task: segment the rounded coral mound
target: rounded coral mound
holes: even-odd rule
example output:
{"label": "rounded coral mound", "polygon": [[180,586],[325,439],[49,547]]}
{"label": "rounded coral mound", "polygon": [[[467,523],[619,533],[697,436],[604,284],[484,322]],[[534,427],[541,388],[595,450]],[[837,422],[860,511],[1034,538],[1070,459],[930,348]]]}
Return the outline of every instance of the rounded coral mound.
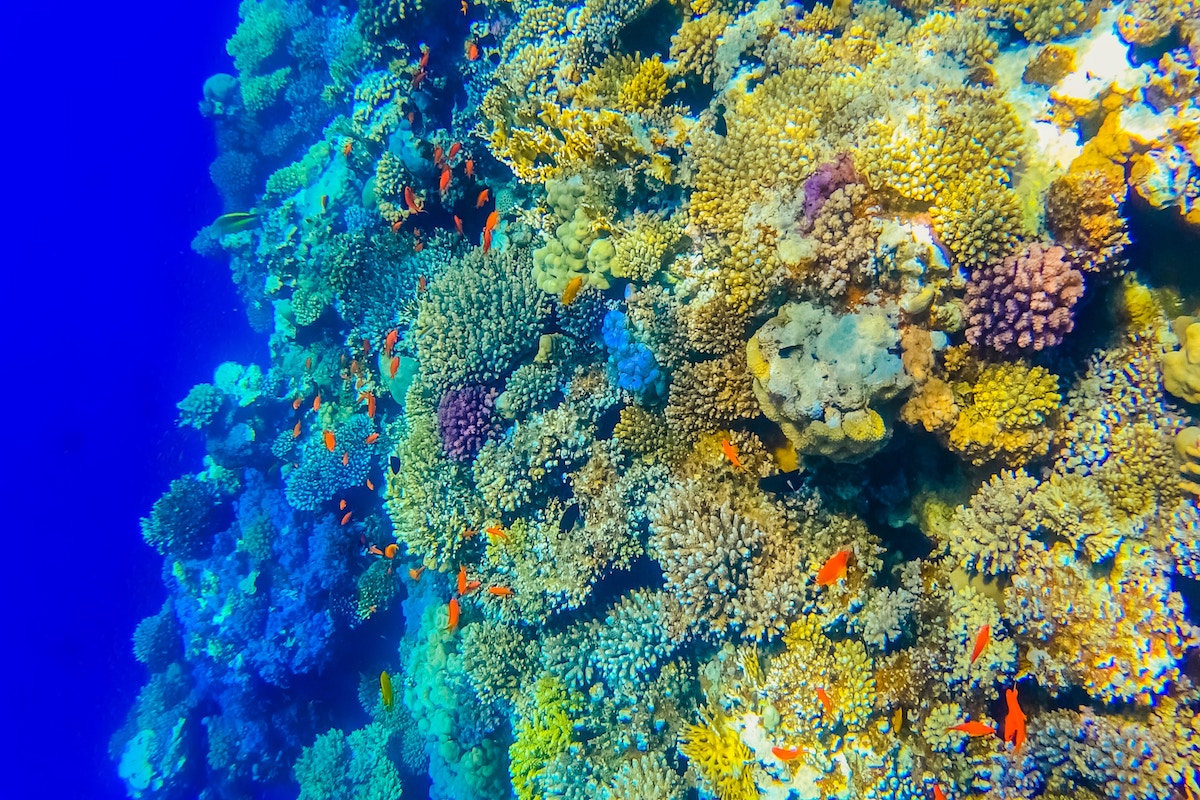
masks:
{"label": "rounded coral mound", "polygon": [[1084,292],[1083,274],[1071,265],[1063,248],[1057,245],[1046,246],[1035,242],[1029,244],[1020,251],[1001,260],[994,260],[973,270],[967,286],[967,301],[970,323],[966,331],[967,339],[974,345],[1005,353],[1016,351],[1037,351],[1059,344],[1074,325],[1072,309]]}
{"label": "rounded coral mound", "polygon": [[462,462],[472,460],[488,438],[492,436],[499,428],[495,413],[496,389],[479,386],[469,386],[459,389],[450,389],[442,397],[438,407],[438,427],[443,449],[451,459]]}

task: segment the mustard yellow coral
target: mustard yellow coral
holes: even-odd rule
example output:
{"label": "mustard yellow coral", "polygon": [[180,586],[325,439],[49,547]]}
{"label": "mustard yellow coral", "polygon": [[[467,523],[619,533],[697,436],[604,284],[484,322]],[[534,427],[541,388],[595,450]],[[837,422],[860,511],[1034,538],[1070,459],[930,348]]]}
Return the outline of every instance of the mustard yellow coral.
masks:
{"label": "mustard yellow coral", "polygon": [[1052,434],[1048,422],[1056,414],[1061,400],[1057,377],[1043,367],[1014,362],[984,366],[974,380],[963,380],[953,383],[953,389],[960,414],[949,434],[949,447],[965,455],[973,464],[980,465],[993,461],[1009,466],[1016,466],[1047,453]]}
{"label": "mustard yellow coral", "polygon": [[758,796],[753,770],[754,756],[724,716],[716,711],[702,717],[701,723],[685,726],[681,732],[679,750],[687,757],[713,794],[720,800],[750,800]]}

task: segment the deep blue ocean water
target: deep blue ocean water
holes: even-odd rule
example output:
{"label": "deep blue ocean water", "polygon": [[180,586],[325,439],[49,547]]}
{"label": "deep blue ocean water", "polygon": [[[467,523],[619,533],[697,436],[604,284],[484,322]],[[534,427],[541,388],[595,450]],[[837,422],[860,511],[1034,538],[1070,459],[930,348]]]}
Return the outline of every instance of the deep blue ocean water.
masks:
{"label": "deep blue ocean water", "polygon": [[2,584],[6,620],[2,795],[94,799],[125,796],[106,746],[145,679],[145,668],[130,655],[130,635],[138,620],[161,605],[160,557],[144,545],[137,522],[172,478],[198,464],[204,443],[175,429],[175,404],[222,359],[261,360],[224,265],[199,258],[188,246],[194,231],[222,211],[206,170],[214,152],[211,126],[196,110],[204,77],[228,66],[223,44],[236,22],[236,4],[135,2],[65,3],[5,10],[3,54],[9,141],[4,208],[7,246],[4,348],[9,402],[5,543]]}

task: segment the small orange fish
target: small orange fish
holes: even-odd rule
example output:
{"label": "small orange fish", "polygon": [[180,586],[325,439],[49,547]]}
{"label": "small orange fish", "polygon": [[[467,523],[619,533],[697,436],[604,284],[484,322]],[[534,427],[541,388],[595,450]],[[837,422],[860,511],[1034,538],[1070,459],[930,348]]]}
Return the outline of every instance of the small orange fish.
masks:
{"label": "small orange fish", "polygon": [[371,545],[368,549],[368,553],[379,556],[383,556],[383,551],[375,545]]}
{"label": "small orange fish", "polygon": [[1017,691],[1014,687],[1005,690],[1007,713],[1003,722],[1004,734],[1004,741],[1014,743],[1014,755],[1020,752],[1026,737],[1026,716],[1019,705]]}
{"label": "small orange fish", "polygon": [[411,213],[417,214],[422,212],[423,208],[418,202],[412,188],[408,186],[405,186],[403,195],[406,206]]}
{"label": "small orange fish", "polygon": [[464,235],[463,227],[461,219],[457,215],[453,215],[453,219],[456,231],[460,235]]}
{"label": "small orange fish", "polygon": [[785,762],[790,762],[800,757],[802,751],[798,748],[790,748],[772,747],[771,751],[774,756]]}
{"label": "small orange fish", "polygon": [[492,230],[484,228],[481,244],[483,253],[485,256],[490,249],[492,238]]}
{"label": "small orange fish", "polygon": [[853,552],[847,549],[839,551],[830,557],[818,571],[816,577],[816,583],[821,586],[826,586],[844,578],[846,574],[846,565],[849,557]]}
{"label": "small orange fish", "polygon": [[340,500],[339,505],[339,510],[346,510],[347,502],[344,498]]}
{"label": "small orange fish", "polygon": [[990,625],[986,624],[980,628],[977,634],[972,652],[971,651],[970,662],[972,665],[983,651],[990,639]]}
{"label": "small orange fish", "polygon": [[439,191],[444,196],[451,182],[452,173],[449,167],[444,167],[441,173],[439,181]]}
{"label": "small orange fish", "polygon": [[370,350],[370,342],[369,338],[365,337],[362,340],[362,351],[363,355],[369,354]]}
{"label": "small orange fish", "polygon": [[469,594],[476,590],[481,586],[481,582],[477,580],[472,580],[474,581],[469,581],[466,585],[464,594]]}
{"label": "small orange fish", "polygon": [[508,537],[501,526],[492,526],[485,529],[485,533],[492,538],[496,538],[507,541]]}
{"label": "small orange fish", "polygon": [[348,451],[343,453],[342,462],[343,466],[348,466],[349,460],[349,455]]}
{"label": "small orange fish", "polygon": [[322,212],[327,212],[328,208],[329,195],[322,195],[320,199],[321,206]]}
{"label": "small orange fish", "polygon": [[462,537],[465,540],[469,540],[473,538],[477,533],[476,529],[468,527],[463,530]]}
{"label": "small orange fish", "polygon": [[564,289],[561,298],[561,302],[564,307],[571,305],[577,297],[583,286],[583,276],[579,275],[570,280]]}
{"label": "small orange fish", "polygon": [[345,526],[350,520],[352,516],[352,511],[347,511],[341,519],[340,525]]}
{"label": "small orange fish", "polygon": [[467,158],[464,165],[465,173],[468,178],[474,178],[474,164],[473,159]]}
{"label": "small orange fish", "polygon": [[292,431],[292,436],[294,439],[299,437],[301,434],[301,422],[297,421]]}
{"label": "small orange fish", "polygon": [[417,286],[418,293],[424,293],[427,289],[428,283],[426,275],[420,275],[418,279]]}
{"label": "small orange fish", "polygon": [[312,367],[313,361],[311,356],[306,358],[305,365],[306,371],[311,371]]}
{"label": "small orange fish", "polygon": [[489,594],[499,597],[510,597],[514,594],[511,588],[504,586],[492,586],[488,588]]}
{"label": "small orange fish", "polygon": [[448,607],[448,622],[446,630],[451,631],[456,629],[459,621],[460,609],[457,599],[452,598],[449,602]]}
{"label": "small orange fish", "polygon": [[973,737],[992,735],[995,733],[995,728],[978,721],[969,721],[954,726],[948,727],[946,732],[955,731],[961,732]]}
{"label": "small orange fish", "polygon": [[431,49],[425,45],[421,45],[422,54],[419,63],[419,67],[423,69],[427,67],[429,61]]}
{"label": "small orange fish", "polygon": [[823,687],[817,687],[816,692],[817,696],[823,707],[825,714],[831,714],[833,709],[833,703]]}
{"label": "small orange fish", "polygon": [[399,219],[394,222],[390,227],[391,233],[397,233],[403,225],[403,220]]}
{"label": "small orange fish", "polygon": [[292,406],[293,410],[298,410],[303,402],[303,396],[297,396],[293,401]]}
{"label": "small orange fish", "polygon": [[390,379],[394,379],[398,371],[400,361],[399,357],[394,356],[391,360],[389,367],[390,371],[389,376]]}
{"label": "small orange fish", "polygon": [[379,432],[373,432],[367,436],[365,440],[365,444],[373,444],[378,440],[379,436]]}
{"label": "small orange fish", "polygon": [[367,400],[367,412],[369,418],[374,418],[376,411],[376,404],[377,402],[374,393],[368,393],[366,400]]}
{"label": "small orange fish", "polygon": [[460,152],[461,148],[461,143],[457,142],[453,142],[450,147],[447,156],[447,161],[451,160]]}
{"label": "small orange fish", "polygon": [[935,783],[933,786],[933,790],[934,800],[946,800],[946,797],[939,784]]}
{"label": "small orange fish", "polygon": [[480,208],[485,205],[488,200],[491,191],[487,188],[484,188],[478,195],[475,207]]}
{"label": "small orange fish", "polygon": [[375,486],[372,481],[368,478],[365,483],[366,487],[369,491],[375,491]]}
{"label": "small orange fish", "polygon": [[421,576],[425,570],[424,566],[416,568],[410,568],[408,572],[409,575],[412,580],[417,581]]}
{"label": "small orange fish", "polygon": [[395,558],[399,549],[398,544],[394,543],[391,543],[384,548],[384,557],[390,560]]}
{"label": "small orange fish", "polygon": [[466,0],[461,0],[461,10],[463,15],[466,16],[468,11],[468,5]]}
{"label": "small orange fish", "polygon": [[465,566],[460,566],[460,569],[457,575],[457,591],[460,596],[466,593],[467,575]]}
{"label": "small orange fish", "polygon": [[390,357],[398,340],[398,329],[392,329],[387,333],[385,340],[385,355]]}
{"label": "small orange fish", "polygon": [[323,433],[323,437],[326,448],[331,452],[335,451],[336,443],[336,437],[333,431],[325,430]]}
{"label": "small orange fish", "polygon": [[435,164],[440,167],[444,164],[443,149],[440,145],[435,145],[433,152],[433,160]]}
{"label": "small orange fish", "polygon": [[314,398],[312,406],[313,411],[319,411],[321,404],[321,396],[319,392]]}
{"label": "small orange fish", "polygon": [[350,155],[352,150],[353,140],[347,140],[344,144],[342,148],[342,152],[343,156],[348,158]]}
{"label": "small orange fish", "polygon": [[474,61],[478,59],[479,55],[479,49],[477,45],[474,41],[468,41],[466,48],[466,57],[468,61]]}
{"label": "small orange fish", "polygon": [[735,469],[744,469],[743,465],[740,461],[738,451],[735,445],[727,439],[722,439],[721,444],[721,448],[724,455],[728,459]]}

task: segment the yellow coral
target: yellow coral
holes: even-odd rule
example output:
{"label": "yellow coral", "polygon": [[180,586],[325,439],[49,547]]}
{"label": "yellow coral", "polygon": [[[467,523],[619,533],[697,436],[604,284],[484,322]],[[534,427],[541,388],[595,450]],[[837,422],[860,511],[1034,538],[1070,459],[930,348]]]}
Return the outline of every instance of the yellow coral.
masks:
{"label": "yellow coral", "polygon": [[715,796],[721,800],[751,800],[758,796],[753,770],[754,760],[752,753],[723,715],[718,712],[703,716],[700,724],[686,725],[681,732],[679,749],[689,760]]}
{"label": "yellow coral", "polygon": [[1017,466],[1046,453],[1050,443],[1051,432],[1047,422],[1057,411],[1061,398],[1058,389],[1058,378],[1044,368],[1016,362],[985,366],[974,381],[959,381],[953,384],[956,402],[960,409],[959,418],[949,434],[949,446],[967,456],[973,464],[980,465],[995,460],[1006,466]]}
{"label": "yellow coral", "polygon": [[683,220],[679,214],[665,220],[655,215],[642,212],[635,212],[631,221],[620,228],[614,238],[616,252],[609,265],[613,277],[626,278],[641,282],[651,281],[662,268],[671,254],[678,248],[683,238]]}
{"label": "yellow coral", "polygon": [[514,728],[514,740],[509,751],[512,786],[519,800],[533,800],[544,796],[537,781],[549,764],[570,746],[572,725],[568,710],[568,697],[560,680],[550,677],[542,677],[534,688],[533,694],[520,715]]}
{"label": "yellow coral", "polygon": [[1162,358],[1163,384],[1167,392],[1189,403],[1200,403],[1200,318],[1181,316],[1175,320],[1173,327],[1180,344],[1180,349],[1165,353]]}
{"label": "yellow coral", "polygon": [[671,71],[675,74],[696,74],[704,83],[711,83],[717,74],[716,57],[720,34],[733,20],[732,16],[719,10],[711,12],[685,20],[672,38],[670,47]]}
{"label": "yellow coral", "polygon": [[931,211],[935,231],[958,261],[969,266],[979,265],[990,259],[1006,257],[1014,248],[1019,237],[1024,231],[1020,204],[1015,193],[1005,182],[1006,176],[998,171],[983,171],[962,179],[939,194]]}

